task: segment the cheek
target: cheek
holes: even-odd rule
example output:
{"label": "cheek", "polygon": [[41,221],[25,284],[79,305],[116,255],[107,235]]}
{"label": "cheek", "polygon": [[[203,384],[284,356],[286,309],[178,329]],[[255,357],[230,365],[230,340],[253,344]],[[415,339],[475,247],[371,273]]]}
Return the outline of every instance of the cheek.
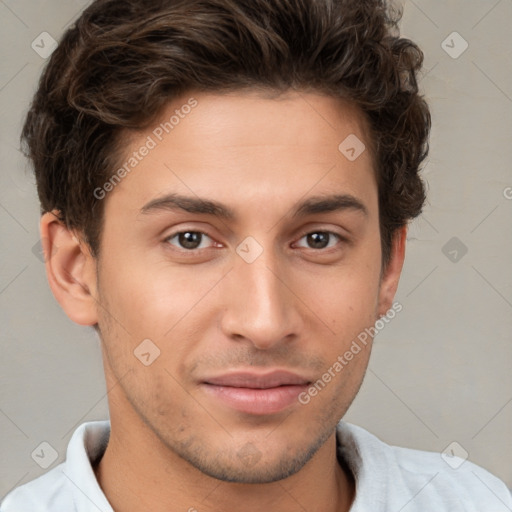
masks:
{"label": "cheek", "polygon": [[221,271],[201,270],[191,265],[179,267],[161,259],[157,261],[149,261],[142,258],[133,257],[105,267],[102,273],[101,287],[109,304],[115,309],[111,311],[133,336],[163,338],[171,334],[172,330],[186,324],[190,315],[204,307],[203,301],[207,296],[209,291],[222,276]]}
{"label": "cheek", "polygon": [[359,265],[348,264],[327,272],[318,272],[313,275],[306,273],[297,274],[293,288],[295,293],[314,314],[311,320],[316,326],[320,323],[327,327],[326,333],[331,335],[339,343],[350,339],[375,322],[378,307],[379,273],[377,267],[369,264]]}

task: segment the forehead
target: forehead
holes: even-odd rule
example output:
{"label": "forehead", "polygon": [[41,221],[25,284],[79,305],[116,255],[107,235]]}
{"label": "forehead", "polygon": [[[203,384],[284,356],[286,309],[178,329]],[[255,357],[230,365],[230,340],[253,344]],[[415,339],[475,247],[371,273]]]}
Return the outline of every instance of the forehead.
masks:
{"label": "forehead", "polygon": [[[154,124],[155,136],[159,139],[159,133],[165,138],[172,133],[175,143],[181,145],[183,150],[189,147],[242,147],[297,145],[297,152],[303,147],[308,150],[324,146],[337,146],[348,134],[358,134],[361,139],[367,139],[367,123],[362,111],[349,101],[318,93],[295,91],[289,91],[281,94],[251,89],[221,94],[213,93],[190,92],[176,99],[162,111],[160,117]],[[164,127],[169,121],[174,125],[168,134]],[[187,107],[193,100],[195,104],[191,109]],[[160,132],[159,128],[164,128],[164,133]]]}
{"label": "forehead", "polygon": [[[254,201],[284,200],[288,197],[298,198],[309,194],[318,196],[321,192],[373,195],[375,182],[366,122],[360,111],[350,103],[325,95],[301,92],[291,92],[276,96],[254,91],[239,91],[225,94],[190,92],[170,102],[157,119],[145,130],[131,133],[121,142],[126,150],[122,153],[120,164],[126,171],[107,198],[107,203],[114,197],[127,207],[140,207],[162,194],[174,192],[205,197],[215,195],[215,199],[225,202],[239,202],[240,208]],[[367,147],[356,159],[350,159],[351,154],[344,153],[346,146],[353,146],[358,152]]]}

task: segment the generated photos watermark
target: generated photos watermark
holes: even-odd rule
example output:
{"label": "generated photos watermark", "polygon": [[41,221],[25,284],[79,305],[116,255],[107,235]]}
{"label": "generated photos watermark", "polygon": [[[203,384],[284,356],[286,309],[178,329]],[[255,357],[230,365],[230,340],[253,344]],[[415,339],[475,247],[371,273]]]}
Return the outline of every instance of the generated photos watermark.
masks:
{"label": "generated photos watermark", "polygon": [[354,357],[362,351],[378,332],[380,332],[398,313],[402,311],[403,307],[401,303],[395,302],[383,317],[379,318],[372,327],[366,328],[353,340],[351,346],[343,354],[338,356],[336,361],[328,368],[324,374],[305,391],[299,394],[298,399],[301,404],[305,405],[309,403],[313,397],[317,396],[327,385],[332,380],[345,368]]}
{"label": "generated photos watermark", "polygon": [[102,186],[95,189],[93,194],[96,199],[101,200],[105,198],[108,192],[110,192],[130,173],[135,169],[138,165],[152,150],[156,148],[161,141],[191,112],[193,108],[197,106],[199,101],[192,97],[178,109],[175,109],[174,114],[166,121],[162,122],[153,130],[151,135],[148,135],[145,142],[135,151],[127,159]]}

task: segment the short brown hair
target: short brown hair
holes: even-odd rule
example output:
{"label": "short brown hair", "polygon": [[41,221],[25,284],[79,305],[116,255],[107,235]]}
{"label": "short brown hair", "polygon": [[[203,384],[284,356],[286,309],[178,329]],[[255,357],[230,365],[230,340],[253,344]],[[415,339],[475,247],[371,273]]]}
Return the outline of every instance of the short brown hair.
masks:
{"label": "short brown hair", "polygon": [[95,0],[66,32],[45,68],[24,125],[22,136],[25,152],[33,161],[42,213],[56,209],[68,228],[80,231],[95,257],[99,255],[104,203],[92,193],[114,173],[122,150],[118,144],[122,131],[147,127],[169,101],[188,90],[223,91],[261,87],[283,93],[289,88],[322,92],[347,100],[359,107],[369,124],[378,184],[383,263],[388,262],[393,232],[420,213],[425,199],[424,187],[418,170],[427,153],[431,119],[428,107],[418,91],[416,75],[422,66],[423,54],[416,44],[399,36],[398,25],[402,12],[378,0]]}

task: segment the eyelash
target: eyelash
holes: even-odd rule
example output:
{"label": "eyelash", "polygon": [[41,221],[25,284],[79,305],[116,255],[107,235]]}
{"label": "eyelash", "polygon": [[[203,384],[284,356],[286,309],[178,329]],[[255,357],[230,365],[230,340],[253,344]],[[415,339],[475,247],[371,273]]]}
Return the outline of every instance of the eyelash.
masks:
{"label": "eyelash", "polygon": [[[315,230],[313,231],[309,231],[302,234],[299,239],[300,240],[312,234],[318,234],[320,233],[325,234],[332,235],[338,239],[338,242],[347,242],[347,239],[341,235],[335,232],[326,230]],[[195,230],[184,230],[173,233],[163,240],[170,245],[174,245],[169,242],[181,234],[189,233],[193,233],[200,234],[207,237],[211,239],[208,234],[201,231]],[[201,250],[201,248],[197,248],[191,249],[180,248],[173,246],[177,251],[188,253],[192,253],[197,252]],[[326,252],[334,247],[326,247],[318,249],[312,248],[306,248],[314,251],[321,251]],[[212,249],[209,247],[205,249]],[[201,239],[200,245],[203,240]]]}

